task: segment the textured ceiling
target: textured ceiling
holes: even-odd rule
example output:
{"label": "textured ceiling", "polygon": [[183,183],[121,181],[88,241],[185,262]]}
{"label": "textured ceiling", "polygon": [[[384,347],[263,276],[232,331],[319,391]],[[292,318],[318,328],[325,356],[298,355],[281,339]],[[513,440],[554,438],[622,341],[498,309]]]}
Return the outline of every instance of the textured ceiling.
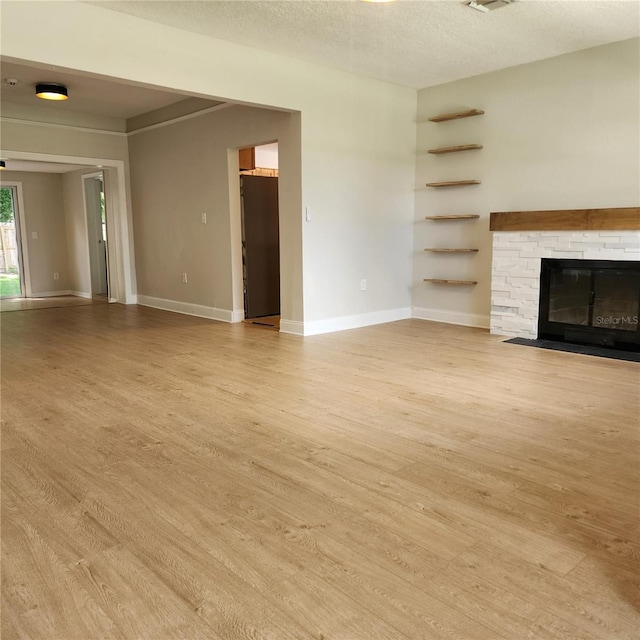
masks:
{"label": "textured ceiling", "polygon": [[640,35],[640,2],[636,0],[519,0],[511,5],[487,14],[473,10],[458,0],[402,0],[388,4],[374,4],[352,0],[241,0],[121,1],[99,0],[92,4],[185,30],[270,51],[394,83],[420,88],[513,66]]}

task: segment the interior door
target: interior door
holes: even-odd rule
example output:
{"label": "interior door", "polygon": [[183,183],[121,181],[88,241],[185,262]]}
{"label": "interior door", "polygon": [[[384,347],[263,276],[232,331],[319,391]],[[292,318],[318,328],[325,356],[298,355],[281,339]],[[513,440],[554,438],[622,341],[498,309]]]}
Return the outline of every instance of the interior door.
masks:
{"label": "interior door", "polygon": [[92,175],[84,178],[84,188],[86,212],[92,289],[92,295],[108,295],[108,280],[106,234],[106,219],[104,205],[103,175]]}
{"label": "interior door", "polygon": [[242,175],[240,178],[241,186],[244,284],[245,317],[249,319],[280,314],[279,234],[278,191],[278,178]]}

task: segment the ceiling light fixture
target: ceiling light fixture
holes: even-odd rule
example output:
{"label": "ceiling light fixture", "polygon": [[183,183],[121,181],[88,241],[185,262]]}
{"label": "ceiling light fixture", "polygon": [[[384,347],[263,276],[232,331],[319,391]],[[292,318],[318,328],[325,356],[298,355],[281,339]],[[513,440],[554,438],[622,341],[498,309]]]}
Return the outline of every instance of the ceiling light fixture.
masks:
{"label": "ceiling light fixture", "polygon": [[47,100],[68,100],[68,91],[66,87],[60,84],[48,83],[40,83],[36,85],[36,97]]}

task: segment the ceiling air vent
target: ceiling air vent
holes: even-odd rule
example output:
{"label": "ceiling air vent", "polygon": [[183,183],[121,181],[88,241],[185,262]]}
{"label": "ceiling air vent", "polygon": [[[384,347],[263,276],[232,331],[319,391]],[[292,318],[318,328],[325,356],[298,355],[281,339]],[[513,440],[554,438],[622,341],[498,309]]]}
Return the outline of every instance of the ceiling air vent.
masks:
{"label": "ceiling air vent", "polygon": [[466,5],[478,11],[485,13],[507,6],[515,0],[471,0],[465,3]]}

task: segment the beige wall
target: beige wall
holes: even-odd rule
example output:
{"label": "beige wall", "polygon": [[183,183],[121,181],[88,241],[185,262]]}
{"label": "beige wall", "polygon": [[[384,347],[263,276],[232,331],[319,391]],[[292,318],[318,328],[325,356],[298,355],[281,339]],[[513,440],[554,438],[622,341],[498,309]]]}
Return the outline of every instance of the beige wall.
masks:
{"label": "beige wall", "polygon": [[87,223],[84,199],[83,182],[83,175],[95,171],[84,169],[63,174],[63,184],[64,206],[67,236],[69,287],[73,292],[89,296],[91,295],[91,279],[88,240],[87,235]]}
{"label": "beige wall", "polygon": [[[4,171],[2,175],[2,182],[20,182],[22,186],[24,209],[21,213],[21,223],[24,225],[28,263],[33,296],[44,294],[70,290],[68,274],[66,233],[61,174],[55,174]],[[59,273],[59,280],[54,280],[54,272]],[[37,238],[33,238],[33,233],[37,233]]]}
{"label": "beige wall", "polygon": [[[290,318],[301,315],[302,307],[300,254],[295,248],[301,244],[300,211],[300,129],[291,123],[297,116],[284,112],[236,106],[130,136],[130,154],[133,214],[139,295],[192,304],[230,311],[234,309],[232,270],[234,250],[240,250],[229,194],[239,186],[229,186],[228,150],[278,139],[280,151],[280,218],[283,237],[281,252],[283,279],[282,295],[283,317]],[[242,310],[242,300],[235,299],[235,311]],[[181,273],[188,273],[188,284],[181,283]],[[201,215],[207,212],[207,225],[201,223]]]}
{"label": "beige wall", "polygon": [[[418,126],[417,143],[416,185],[439,180],[481,179],[481,186],[434,190],[423,189],[416,192],[414,284],[413,306],[424,316],[471,324],[487,325],[490,311],[491,235],[488,229],[490,211],[639,206],[640,198],[640,40],[632,39],[419,91],[418,121],[437,114],[472,108],[485,109],[485,115],[438,124],[427,122]],[[422,278],[446,276],[477,279],[480,283],[474,288],[453,288],[423,284]],[[422,249],[432,246],[466,246],[480,248],[478,256],[428,255]],[[428,148],[466,143],[482,143],[483,150],[438,156],[425,153]],[[478,222],[426,223],[424,215],[479,213],[481,218]]]}

